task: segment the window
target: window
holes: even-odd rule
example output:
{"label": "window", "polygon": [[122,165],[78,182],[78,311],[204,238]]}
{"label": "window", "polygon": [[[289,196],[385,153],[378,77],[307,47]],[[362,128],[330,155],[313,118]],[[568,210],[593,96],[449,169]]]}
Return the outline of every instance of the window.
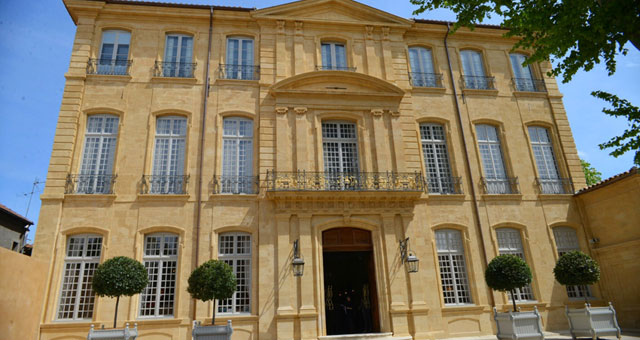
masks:
{"label": "window", "polygon": [[166,37],[165,55],[164,58],[162,75],[166,77],[193,77],[192,50],[193,52],[193,37],[191,36],[179,34],[171,34]]}
{"label": "window", "polygon": [[[572,251],[580,251],[577,235],[575,230],[569,227],[555,227],[553,231],[557,249],[558,255],[559,256]],[[581,286],[566,286],[567,293],[569,298],[578,298],[591,297],[592,295],[589,287]]]}
{"label": "window", "polygon": [[125,31],[117,30],[109,30],[103,32],[101,49],[97,72],[98,74],[115,75],[124,75],[128,74],[128,61],[130,38],[130,33]]}
{"label": "window", "polygon": [[460,231],[451,229],[436,230],[436,243],[441,282],[445,305],[469,304],[472,303],[471,294],[468,282],[464,252],[464,248]]}
{"label": "window", "polygon": [[95,271],[100,261],[102,246],[102,237],[98,235],[77,235],[68,238],[67,243],[58,313],[57,318],[61,320],[75,320],[92,319],[95,300],[95,295],[92,288],[92,279]]}
{"label": "window", "polygon": [[441,87],[440,78],[434,72],[433,59],[431,50],[423,47],[411,47],[409,50],[409,55],[411,71],[411,81],[413,86],[418,87]]}
{"label": "window", "polygon": [[547,194],[562,194],[566,193],[563,181],[560,177],[554,153],[553,147],[548,130],[546,128],[535,126],[530,126],[528,130],[536,164],[538,170],[540,187],[542,193]]}
{"label": "window", "polygon": [[348,70],[347,66],[346,55],[346,49],[344,43],[331,42],[324,42],[321,44],[322,70]]}
{"label": "window", "polygon": [[248,119],[235,117],[225,118],[223,122],[223,152],[222,169],[221,192],[237,194],[242,193],[247,194],[254,193],[253,164],[253,122]]}
{"label": "window", "polygon": [[[500,255],[508,254],[515,255],[519,257],[526,262],[522,245],[520,232],[518,230],[509,228],[501,228],[496,230],[496,234],[498,242],[499,252]],[[527,301],[534,300],[531,285],[526,286],[515,290],[514,294],[516,301]],[[511,295],[508,293],[509,299],[511,299]]]}
{"label": "window", "polygon": [[442,125],[434,124],[420,124],[420,131],[422,147],[427,177],[429,193],[436,193],[447,194],[456,193],[454,183],[451,173],[444,128]]}
{"label": "window", "polygon": [[485,76],[485,71],[481,53],[473,50],[464,50],[460,52],[462,63],[464,76],[463,77],[465,88],[472,89],[489,89],[493,88],[493,85],[489,78]]}
{"label": "window", "polygon": [[356,190],[359,186],[359,168],[357,144],[357,129],[355,124],[346,122],[329,121],[322,123],[323,153],[325,175],[327,190]]}
{"label": "window", "polygon": [[153,174],[150,180],[150,193],[155,194],[181,194],[185,192],[185,183],[184,170],[187,118],[171,116],[158,118],[156,124],[155,150],[153,164]]}
{"label": "window", "polygon": [[517,91],[528,91],[532,92],[539,91],[544,91],[544,84],[541,82],[534,79],[533,75],[533,71],[530,65],[524,66],[523,65],[527,58],[526,55],[515,53],[511,53],[510,58],[511,64],[514,76],[514,83]]}
{"label": "window", "polygon": [[491,194],[508,194],[512,193],[512,187],[510,181],[507,177],[498,132],[496,127],[489,125],[477,125],[476,130],[481,159],[484,173],[485,189],[486,193]]}
{"label": "window", "polygon": [[88,117],[85,138],[85,142],[80,171],[76,185],[76,192],[86,194],[104,194],[111,193],[113,177],[112,175],[118,130],[119,117],[111,115],[93,115]]}
{"label": "window", "polygon": [[141,294],[140,301],[140,317],[153,317],[172,316],[174,312],[174,307],[176,287],[177,262],[178,250],[178,236],[174,234],[163,233],[146,235],[144,245],[143,262],[148,274],[148,284]]}
{"label": "window", "polygon": [[220,300],[218,306],[218,312],[233,314],[251,313],[251,254],[252,252],[251,235],[247,233],[225,233],[219,235],[219,259],[231,266],[237,279],[237,288],[233,295],[230,299]]}
{"label": "window", "polygon": [[230,79],[253,80],[258,79],[254,66],[254,50],[253,39],[240,37],[231,37],[227,39],[227,49],[226,64],[224,70],[226,79]]}

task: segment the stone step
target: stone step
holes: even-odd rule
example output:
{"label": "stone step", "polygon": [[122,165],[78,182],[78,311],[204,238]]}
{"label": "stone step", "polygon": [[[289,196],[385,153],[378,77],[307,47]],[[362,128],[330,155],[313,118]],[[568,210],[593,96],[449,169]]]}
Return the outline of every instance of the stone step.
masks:
{"label": "stone step", "polygon": [[389,332],[390,333],[373,333],[351,334],[340,335],[322,336],[318,337],[318,340],[412,340],[412,337],[408,336],[404,337],[394,337],[393,334]]}

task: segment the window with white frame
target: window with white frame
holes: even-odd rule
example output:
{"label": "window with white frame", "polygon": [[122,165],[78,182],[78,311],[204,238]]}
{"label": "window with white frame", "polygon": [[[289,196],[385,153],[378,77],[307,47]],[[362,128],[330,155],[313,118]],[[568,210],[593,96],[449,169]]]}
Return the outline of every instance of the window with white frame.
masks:
{"label": "window with white frame", "polygon": [[559,173],[552,143],[548,129],[537,126],[530,126],[528,129],[532,148],[536,164],[538,171],[540,184],[542,193],[547,194],[561,194],[565,193],[565,189]]}
{"label": "window with white frame", "polygon": [[100,58],[98,62],[98,68],[97,73],[100,74],[125,75],[128,73],[128,63],[129,47],[131,36],[130,32],[119,30],[108,30],[103,32],[101,49],[100,54]]}
{"label": "window with white frame", "polygon": [[76,190],[77,193],[94,193],[103,194],[110,193],[113,179],[112,172],[113,171],[118,129],[119,117],[112,115],[101,114],[88,116],[85,137],[84,148],[79,175],[77,179]]}
{"label": "window with white frame", "polygon": [[254,188],[253,169],[253,121],[249,119],[237,117],[229,117],[223,119],[223,153],[222,166],[221,193],[246,194],[250,194],[255,192]]}
{"label": "window with white frame", "polygon": [[[562,256],[566,253],[573,251],[580,251],[580,248],[576,232],[573,228],[567,227],[555,227],[553,231],[557,249],[558,256]],[[591,297],[592,295],[589,287],[574,285],[576,286],[566,286],[567,293],[569,298],[578,298]]]}
{"label": "window with white frame", "polygon": [[446,305],[472,304],[472,299],[468,281],[464,251],[464,245],[462,239],[461,232],[453,229],[443,229],[435,231],[439,269],[444,301]]}
{"label": "window with white frame", "polygon": [[192,62],[193,44],[193,37],[189,35],[179,34],[170,34],[166,36],[165,55],[163,65],[163,76],[168,77],[193,77],[193,66]]}
{"label": "window with white frame", "polygon": [[517,91],[536,91],[536,85],[534,82],[533,73],[530,65],[523,66],[523,64],[526,60],[527,56],[522,54],[516,53],[510,53],[510,59],[512,68],[514,76],[514,80]]}
{"label": "window with white frame", "polygon": [[486,76],[482,55],[480,52],[473,50],[462,50],[460,53],[463,70],[463,76],[465,88],[476,89],[488,89],[490,85]]}
{"label": "window with white frame", "polygon": [[321,42],[321,47],[322,69],[325,70],[347,70],[346,48],[344,43],[334,42]]}
{"label": "window with white frame", "polygon": [[185,152],[187,125],[187,121],[186,117],[169,116],[157,118],[156,123],[155,149],[154,154],[152,176],[149,181],[149,192],[153,194],[180,194],[185,192],[185,181],[184,174]]}
{"label": "window with white frame", "polygon": [[323,153],[324,166],[326,185],[328,190],[343,190],[356,189],[359,184],[359,169],[357,135],[357,129],[354,123],[335,121],[327,121],[322,123]]}
{"label": "window with white frame", "polygon": [[435,87],[439,86],[437,76],[434,72],[432,53],[431,49],[423,47],[409,47],[409,56],[411,71],[411,81],[413,86],[420,87]]}
{"label": "window with white frame", "polygon": [[229,299],[219,301],[218,308],[218,313],[239,314],[251,313],[251,285],[252,277],[251,273],[252,251],[252,244],[251,235],[247,233],[236,232],[224,233],[219,235],[219,260],[225,262],[232,268],[237,280],[237,286],[233,296]]}
{"label": "window with white frame", "polygon": [[225,79],[235,79],[250,80],[257,79],[256,74],[254,71],[254,42],[252,38],[244,37],[229,37],[227,40],[226,63],[225,68]]}
{"label": "window with white frame", "polygon": [[476,126],[476,132],[478,141],[478,145],[482,163],[487,194],[507,194],[512,193],[511,186],[506,172],[500,140],[498,135],[498,131],[495,126],[480,124]]}
{"label": "window with white frame", "polygon": [[174,234],[166,233],[158,233],[145,236],[143,259],[143,264],[147,270],[149,283],[140,295],[140,306],[139,317],[161,317],[172,316],[174,312],[178,255],[179,236]]}
{"label": "window with white frame", "polygon": [[422,148],[427,176],[429,193],[435,193],[448,194],[455,193],[454,183],[451,172],[445,134],[445,130],[443,126],[439,124],[420,124],[420,132]]}
{"label": "window with white frame", "polygon": [[[509,254],[518,256],[519,257],[526,262],[521,237],[520,230],[509,228],[496,229],[496,234],[498,243],[499,253],[501,255]],[[528,285],[524,287],[515,289],[515,293],[514,294],[516,301],[530,301],[534,300],[531,285]],[[508,294],[509,299],[511,299],[511,294]]]}
{"label": "window with white frame", "polygon": [[92,286],[92,281],[94,273],[100,262],[102,246],[102,236],[96,235],[74,235],[67,239],[66,253],[62,278],[62,283],[57,318],[58,320],[83,320],[92,319],[95,301],[95,296]]}

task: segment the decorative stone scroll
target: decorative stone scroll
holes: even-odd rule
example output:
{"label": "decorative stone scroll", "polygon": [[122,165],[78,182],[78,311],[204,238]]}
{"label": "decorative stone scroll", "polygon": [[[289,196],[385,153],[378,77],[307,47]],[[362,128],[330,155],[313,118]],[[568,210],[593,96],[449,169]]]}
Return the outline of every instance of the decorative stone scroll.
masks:
{"label": "decorative stone scroll", "polygon": [[384,40],[389,40],[389,36],[390,28],[388,27],[382,27],[383,39]]}
{"label": "decorative stone scroll", "polygon": [[304,114],[309,110],[305,107],[295,107],[294,110],[297,113],[295,114],[302,115]]}
{"label": "decorative stone scroll", "polygon": [[398,111],[394,111],[390,110],[389,112],[392,117],[398,117],[400,116],[400,112]]}
{"label": "decorative stone scroll", "polygon": [[365,26],[366,30],[366,39],[373,39],[373,33],[374,27],[372,26]]}
{"label": "decorative stone scroll", "polygon": [[303,22],[299,21],[295,21],[295,34],[298,35],[302,35],[303,33]]}
{"label": "decorative stone scroll", "polygon": [[372,115],[376,117],[381,117],[383,115],[384,111],[383,109],[372,109],[371,112]]}
{"label": "decorative stone scroll", "polygon": [[288,111],[288,107],[276,107],[275,110],[277,114],[286,114]]}
{"label": "decorative stone scroll", "polygon": [[277,31],[280,35],[281,34],[285,33],[285,21],[283,20],[278,20],[277,23]]}

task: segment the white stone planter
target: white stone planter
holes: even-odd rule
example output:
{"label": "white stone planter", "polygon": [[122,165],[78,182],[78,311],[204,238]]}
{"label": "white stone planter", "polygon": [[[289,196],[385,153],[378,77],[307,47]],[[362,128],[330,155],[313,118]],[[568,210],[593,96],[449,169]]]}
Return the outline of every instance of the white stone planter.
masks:
{"label": "white stone planter", "polygon": [[522,339],[536,339],[543,340],[544,338],[540,316],[536,306],[532,312],[515,312],[498,313],[494,306],[494,317],[497,327],[497,333],[496,335],[498,339],[511,339],[515,340]]}
{"label": "white stone planter", "polygon": [[570,331],[573,339],[579,336],[583,336],[590,337],[595,340],[599,337],[610,335],[616,336],[619,340],[621,337],[621,328],[618,326],[616,313],[610,302],[608,307],[598,307],[592,308],[589,304],[585,304],[585,308],[581,309],[570,309],[565,307],[566,314],[569,321]]}
{"label": "white stone planter", "polygon": [[130,329],[129,327],[129,323],[126,323],[126,327],[123,329],[94,329],[94,325],[92,323],[90,331],[87,337],[87,340],[92,340],[96,339],[105,340],[135,340],[138,335],[137,324],[134,324],[134,328]]}
{"label": "white stone planter", "polygon": [[193,340],[230,340],[232,332],[233,333],[231,320],[227,320],[227,325],[221,326],[202,326],[200,322],[194,321],[192,335]]}

